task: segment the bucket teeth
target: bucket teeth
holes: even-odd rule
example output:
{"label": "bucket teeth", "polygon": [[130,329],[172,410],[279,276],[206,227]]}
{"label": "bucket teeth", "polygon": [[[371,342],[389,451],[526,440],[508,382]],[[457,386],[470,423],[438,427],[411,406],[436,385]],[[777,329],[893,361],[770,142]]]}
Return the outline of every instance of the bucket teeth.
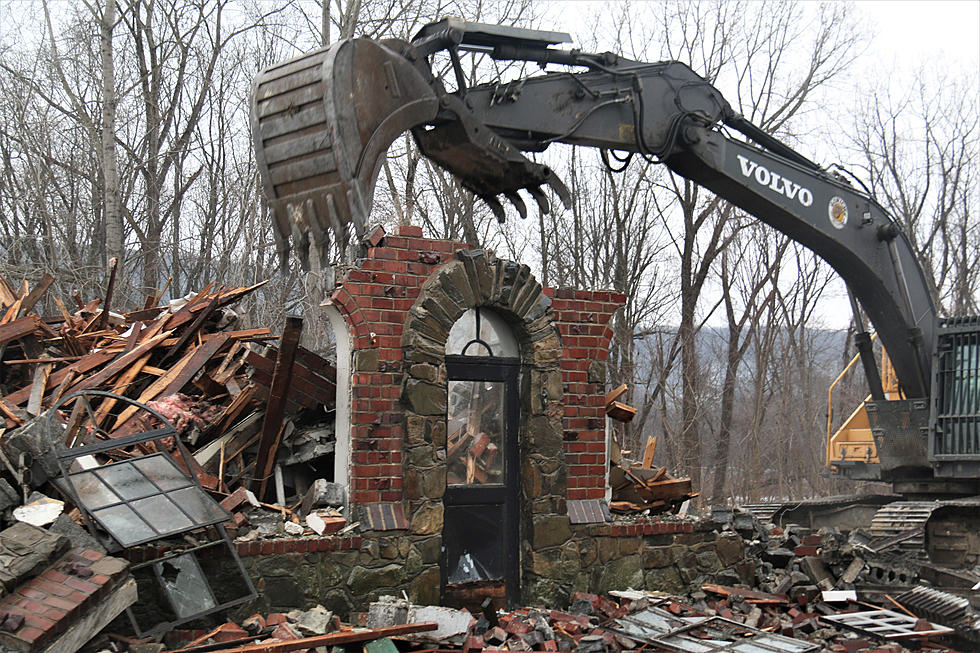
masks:
{"label": "bucket teeth", "polygon": [[507,198],[514,206],[523,220],[527,217],[527,208],[522,198],[515,192],[512,191],[504,193]]}

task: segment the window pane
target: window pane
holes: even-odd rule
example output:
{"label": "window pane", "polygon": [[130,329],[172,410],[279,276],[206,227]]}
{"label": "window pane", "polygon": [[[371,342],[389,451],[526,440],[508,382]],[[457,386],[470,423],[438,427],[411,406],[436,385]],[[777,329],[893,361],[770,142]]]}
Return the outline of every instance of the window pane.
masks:
{"label": "window pane", "polygon": [[156,454],[135,460],[131,463],[142,472],[162,490],[167,491],[189,486],[193,483],[186,474],[175,466],[169,458],[163,454]]}
{"label": "window pane", "polygon": [[131,546],[142,541],[157,537],[156,533],[127,505],[124,504],[98,510],[92,512],[93,517],[124,547]]}
{"label": "window pane", "polygon": [[122,500],[114,494],[92,471],[69,475],[70,481],[83,507],[90,511],[103,507],[110,504],[118,503]]}
{"label": "window pane", "polygon": [[[519,346],[510,326],[495,311],[482,307],[466,311],[451,328],[446,345],[446,353],[452,355],[511,357],[519,357]],[[479,322],[479,330],[476,329]]]}
{"label": "window pane", "polygon": [[504,382],[482,381],[449,381],[447,460],[447,484],[452,485],[502,484],[503,458],[501,449],[504,429],[505,387]]}
{"label": "window pane", "polygon": [[499,357],[519,357],[519,346],[509,324],[507,324],[499,314],[487,309],[480,309],[480,339],[488,343],[493,351],[493,355]]}
{"label": "window pane", "polygon": [[170,601],[179,618],[183,619],[203,612],[216,606],[216,601],[209,585],[197,561],[193,554],[188,553],[154,564],[154,568],[160,576],[162,584],[169,596]]}
{"label": "window pane", "polygon": [[504,550],[503,505],[481,505],[479,506],[447,506],[443,539],[446,547],[448,580],[452,584],[474,581],[503,579],[505,565],[502,557]]}
{"label": "window pane", "polygon": [[108,466],[95,470],[102,480],[124,499],[129,500],[145,497],[160,492],[147,479],[128,462]]}
{"label": "window pane", "polygon": [[193,528],[195,524],[185,515],[164,494],[150,497],[132,502],[133,509],[161,535],[175,533]]}
{"label": "window pane", "polygon": [[195,486],[168,493],[168,497],[176,503],[198,524],[207,524],[228,519],[229,515],[212,499]]}

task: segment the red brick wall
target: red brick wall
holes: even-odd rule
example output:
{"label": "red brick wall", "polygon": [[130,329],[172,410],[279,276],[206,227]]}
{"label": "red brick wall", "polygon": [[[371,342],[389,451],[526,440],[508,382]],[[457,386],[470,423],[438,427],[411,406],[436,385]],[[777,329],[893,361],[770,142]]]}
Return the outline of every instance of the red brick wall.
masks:
{"label": "red brick wall", "polygon": [[[338,276],[338,287],[330,297],[349,325],[353,346],[351,419],[352,423],[350,498],[354,504],[401,501],[402,492],[403,409],[399,401],[402,381],[402,332],[408,313],[428,276],[442,264],[451,260],[453,252],[470,247],[454,241],[423,239],[420,227],[402,226],[396,236],[385,236],[379,229],[370,239],[366,258],[359,260],[355,267]],[[564,426],[569,499],[604,497],[605,475],[604,384],[589,374],[590,361],[606,362],[611,333],[608,323],[625,298],[617,293],[559,289],[544,289],[551,299],[564,350],[562,365],[565,396]]]}
{"label": "red brick wall", "polygon": [[605,376],[596,370],[595,361],[604,366],[607,359],[613,334],[610,322],[613,313],[625,304],[625,295],[608,291],[590,291],[560,288],[555,290],[548,288],[545,292],[552,297],[552,304],[563,345],[562,370],[564,386],[564,441],[567,470],[567,499],[595,499],[604,497],[607,480],[606,473],[605,412],[604,408]]}
{"label": "red brick wall", "polygon": [[[356,504],[400,501],[402,497],[402,464],[403,422],[400,402],[402,375],[402,331],[408,312],[419,293],[419,289],[435,268],[452,258],[452,252],[469,246],[452,241],[423,239],[420,226],[402,226],[396,236],[385,236],[377,231],[372,237],[367,256],[338,280],[341,285],[330,298],[344,316],[350,328],[354,355],[352,374],[350,500]],[[377,350],[377,365],[373,364],[365,354]]]}

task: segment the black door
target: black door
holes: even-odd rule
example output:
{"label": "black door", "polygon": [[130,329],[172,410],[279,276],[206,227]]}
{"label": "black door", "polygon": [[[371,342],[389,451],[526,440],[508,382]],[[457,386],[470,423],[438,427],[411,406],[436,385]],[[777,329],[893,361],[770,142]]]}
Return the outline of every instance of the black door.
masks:
{"label": "black door", "polygon": [[466,605],[479,598],[490,596],[509,605],[517,605],[520,596],[518,534],[519,478],[518,431],[520,410],[518,389],[519,359],[466,356],[447,356],[448,389],[447,416],[447,486],[444,498],[443,561],[442,570],[444,603]]}

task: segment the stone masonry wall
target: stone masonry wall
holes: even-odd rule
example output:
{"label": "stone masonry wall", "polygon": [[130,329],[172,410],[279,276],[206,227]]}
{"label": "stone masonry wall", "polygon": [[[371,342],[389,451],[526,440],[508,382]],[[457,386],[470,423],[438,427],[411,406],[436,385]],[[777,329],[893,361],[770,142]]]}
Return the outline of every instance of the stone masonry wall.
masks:
{"label": "stone masonry wall", "polygon": [[[709,526],[688,521],[652,521],[639,523],[574,526],[570,539],[532,554],[534,572],[546,580],[531,584],[523,597],[524,604],[564,610],[575,591],[603,592],[629,588],[681,593],[709,581],[725,584],[752,583],[755,568],[745,556],[743,541],[735,534],[718,534]],[[234,610],[234,618],[243,618],[255,612],[285,611],[323,605],[345,619],[353,611],[365,611],[370,602],[384,594],[400,596],[404,590],[415,603],[430,604],[438,602],[438,585],[428,581],[422,572],[425,566],[437,562],[440,552],[433,546],[419,547],[410,536],[402,532],[392,534],[374,533],[367,536],[284,539],[237,543],[237,550],[246,569],[259,591],[259,598]],[[127,552],[134,563],[144,561],[163,553],[154,547],[140,547]],[[232,579],[236,573],[231,558],[224,558],[223,567]]]}

